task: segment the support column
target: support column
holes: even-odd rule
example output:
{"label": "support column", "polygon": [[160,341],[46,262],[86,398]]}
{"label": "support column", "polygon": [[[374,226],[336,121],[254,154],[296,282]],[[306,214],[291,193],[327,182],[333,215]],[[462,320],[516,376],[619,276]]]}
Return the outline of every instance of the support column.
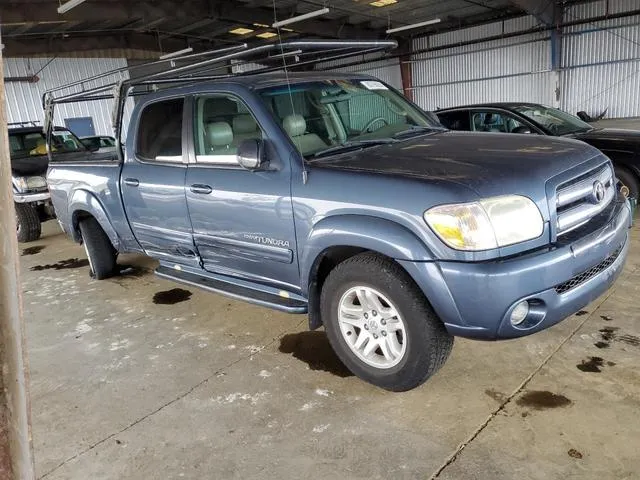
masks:
{"label": "support column", "polygon": [[411,57],[411,40],[408,40],[401,43],[399,46],[400,51],[402,52],[399,58],[403,91],[404,96],[413,102],[413,92],[412,69],[412,64],[410,63]]}
{"label": "support column", "polygon": [[15,212],[11,179],[10,156],[7,128],[3,60],[0,50],[0,243],[0,327],[0,478],[8,480],[31,480],[35,479],[32,449],[28,376],[21,302],[21,290],[18,273],[19,269]]}

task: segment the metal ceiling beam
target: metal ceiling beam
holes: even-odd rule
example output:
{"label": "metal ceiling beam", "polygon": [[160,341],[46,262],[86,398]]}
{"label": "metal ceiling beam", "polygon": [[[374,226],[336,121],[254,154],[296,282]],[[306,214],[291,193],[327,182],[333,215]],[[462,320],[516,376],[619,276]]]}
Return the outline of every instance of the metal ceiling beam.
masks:
{"label": "metal ceiling beam", "polygon": [[558,0],[510,0],[510,3],[520,8],[531,15],[535,17],[544,24],[548,26],[553,26],[557,21],[560,10],[560,6]]}
{"label": "metal ceiling beam", "polygon": [[[128,32],[128,33],[93,36],[72,36],[68,38],[62,38],[58,36],[54,38],[47,37],[3,38],[5,47],[3,54],[11,57],[44,54],[55,54],[62,55],[66,53],[114,49],[134,49],[160,53],[156,35]],[[188,46],[184,40],[166,39],[162,41],[162,47],[165,52],[183,49]],[[196,42],[190,41],[189,45],[197,51],[214,46],[215,42]]]}
{"label": "metal ceiling beam", "polygon": [[[174,22],[195,23],[206,17],[243,25],[255,23],[270,24],[274,22],[272,8],[249,7],[236,1],[196,0],[185,0],[179,3],[167,0],[151,1],[132,1],[119,0],[108,2],[91,0],[63,15],[57,13],[58,2],[50,1],[38,4],[38,9],[34,8],[32,3],[14,0],[10,0],[3,4],[2,23],[67,21],[72,22],[95,22],[96,19],[107,18],[112,21],[128,22],[137,18],[148,24],[162,18],[167,18]],[[325,37],[356,38],[378,38],[384,35],[382,31],[349,25],[341,21],[325,19],[316,19],[296,23],[296,30],[307,34]],[[286,10],[277,10],[278,18],[287,18],[291,12]]]}

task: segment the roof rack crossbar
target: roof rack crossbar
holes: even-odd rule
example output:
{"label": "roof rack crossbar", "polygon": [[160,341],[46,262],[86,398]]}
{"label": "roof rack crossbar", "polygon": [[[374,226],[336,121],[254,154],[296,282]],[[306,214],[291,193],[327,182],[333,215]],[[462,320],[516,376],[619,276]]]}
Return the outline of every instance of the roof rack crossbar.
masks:
{"label": "roof rack crossbar", "polygon": [[[84,85],[90,82],[96,81],[116,74],[128,72],[129,74],[134,71],[163,64],[170,64],[209,56],[234,50],[246,49],[248,44],[244,43],[229,47],[192,54],[174,58],[152,61],[130,66],[121,67],[95,75],[91,77],[50,89],[46,92],[51,94],[79,86],[84,90]],[[116,82],[109,85],[113,86]]]}

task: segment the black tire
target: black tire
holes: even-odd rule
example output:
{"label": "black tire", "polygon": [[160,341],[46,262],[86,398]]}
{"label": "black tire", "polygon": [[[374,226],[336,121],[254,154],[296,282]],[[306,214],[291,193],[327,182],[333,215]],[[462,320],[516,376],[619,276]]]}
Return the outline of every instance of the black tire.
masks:
{"label": "black tire", "polygon": [[[405,391],[419,386],[439,370],[450,354],[453,344],[453,339],[435,313],[422,292],[407,273],[394,261],[373,253],[363,253],[346,260],[331,271],[323,286],[321,296],[321,312],[325,328],[329,341],[337,355],[349,370],[362,379],[375,385],[391,391]],[[345,340],[338,322],[339,302],[345,292],[356,286],[368,286],[382,293],[393,303],[403,320],[406,331],[406,351],[398,364],[389,368],[378,368],[368,365],[355,354]]]}
{"label": "black tire", "polygon": [[622,184],[628,188],[629,192],[628,196],[633,198],[637,200],[639,193],[639,188],[638,181],[634,174],[625,169],[620,167],[615,167],[615,174],[618,179]]}
{"label": "black tire", "polygon": [[91,217],[80,221],[79,226],[85,248],[90,265],[90,275],[99,280],[108,278],[112,276],[116,273],[116,266],[117,252],[108,237],[95,218]]}
{"label": "black tire", "polygon": [[23,243],[34,241],[40,238],[41,234],[41,224],[38,213],[32,205],[27,203],[15,203],[17,230],[17,234],[18,242]]}

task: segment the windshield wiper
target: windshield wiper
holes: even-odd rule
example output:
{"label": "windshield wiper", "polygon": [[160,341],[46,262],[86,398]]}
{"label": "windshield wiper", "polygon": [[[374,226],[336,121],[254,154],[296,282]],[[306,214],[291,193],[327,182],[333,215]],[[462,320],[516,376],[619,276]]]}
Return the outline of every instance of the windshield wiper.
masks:
{"label": "windshield wiper", "polygon": [[340,153],[357,150],[374,146],[395,143],[396,140],[389,138],[385,138],[381,139],[357,140],[346,142],[340,145],[335,146],[316,152],[308,157],[309,159],[313,159],[337,153]]}
{"label": "windshield wiper", "polygon": [[428,133],[434,133],[446,131],[446,129],[441,127],[431,126],[411,126],[410,128],[396,133],[391,137],[395,139],[399,139],[421,134]]}

